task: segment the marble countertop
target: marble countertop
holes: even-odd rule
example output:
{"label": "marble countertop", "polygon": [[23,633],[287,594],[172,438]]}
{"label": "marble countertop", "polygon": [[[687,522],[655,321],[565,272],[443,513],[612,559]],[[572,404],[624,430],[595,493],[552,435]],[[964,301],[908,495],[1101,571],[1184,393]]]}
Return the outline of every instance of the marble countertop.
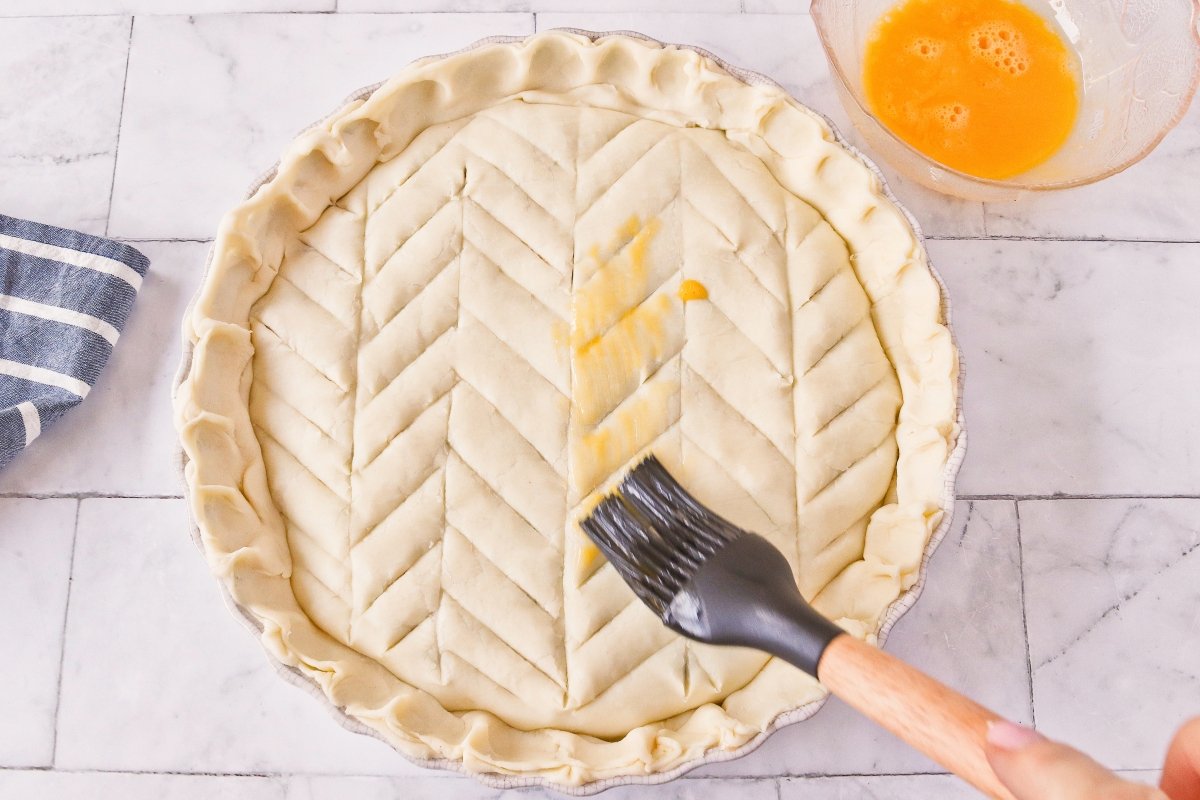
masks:
{"label": "marble countertop", "polygon": [[[637,30],[662,39],[692,43],[775,78],[854,137],[836,101],[812,24],[799,0],[61,0],[3,0],[0,11],[0,212],[120,238],[144,250],[153,264],[124,337],[92,395],[0,475],[0,798],[240,799],[491,798],[501,794],[465,778],[417,769],[379,742],[342,731],[314,700],[278,679],[257,644],[229,614],[187,534],[168,395],[178,358],[177,329],[220,215],[298,130],[331,109],[352,90],[385,77],[414,57],[458,48],[482,36],[566,27]],[[888,648],[1007,715],[1078,745],[1112,767],[1152,779],[1174,723],[1200,711],[1200,344],[1200,179],[1200,106],[1145,162],[1089,188],[1003,205],[951,201],[894,178],[893,189],[925,226],[932,258],[949,285],[968,374],[966,404],[970,441],[954,528],[933,558],[926,594],[892,632]],[[615,790],[605,798],[920,798],[970,797],[963,786],[833,701],[812,720],[777,734],[748,758],[700,770],[665,787]]]}

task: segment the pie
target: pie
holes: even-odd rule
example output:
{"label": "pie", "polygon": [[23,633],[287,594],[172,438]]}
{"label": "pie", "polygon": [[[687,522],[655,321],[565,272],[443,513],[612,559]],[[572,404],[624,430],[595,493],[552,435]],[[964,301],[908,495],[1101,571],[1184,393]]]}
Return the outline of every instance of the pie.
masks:
{"label": "pie", "polygon": [[814,679],[757,651],[691,644],[666,629],[634,597],[577,528],[577,522],[638,457],[653,451],[707,506],[775,542],[792,562],[800,587],[821,611],[860,637],[874,637],[890,605],[918,579],[922,556],[947,507],[947,464],[957,440],[957,353],[945,323],[940,287],[908,218],[887,198],[874,171],[838,142],[825,122],[765,81],[747,84],[701,53],[635,38],[550,32],[418,62],[292,142],[272,178],[222,221],[207,277],[184,326],[189,357],[176,400],[191,506],[210,565],[275,658],[315,682],[335,705],[412,758],[457,761],[466,769],[574,784],[678,769],[712,752],[735,750],[770,728],[775,718],[824,696]]}

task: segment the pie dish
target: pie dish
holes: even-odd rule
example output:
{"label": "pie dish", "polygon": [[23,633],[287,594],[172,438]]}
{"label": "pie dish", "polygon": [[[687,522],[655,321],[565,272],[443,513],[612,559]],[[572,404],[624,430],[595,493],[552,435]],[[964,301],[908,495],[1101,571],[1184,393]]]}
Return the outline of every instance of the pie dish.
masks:
{"label": "pie dish", "polygon": [[815,607],[859,637],[876,638],[919,587],[923,560],[945,527],[961,445],[957,353],[948,329],[943,293],[911,220],[887,195],[875,171],[837,139],[827,124],[768,81],[736,76],[704,53],[631,36],[555,31],[519,40],[492,40],[454,55],[419,61],[299,137],[256,191],[223,219],[202,288],[184,321],[185,358],[175,399],[191,508],[209,565],[277,662],[313,684],[350,719],[412,758],[490,775],[597,789],[634,775],[669,777],[705,758],[740,752],[782,722],[810,714],[824,694],[817,682],[763,653],[685,643],[641,607],[577,529],[576,522],[638,456],[652,450],[706,505],[781,546]]}

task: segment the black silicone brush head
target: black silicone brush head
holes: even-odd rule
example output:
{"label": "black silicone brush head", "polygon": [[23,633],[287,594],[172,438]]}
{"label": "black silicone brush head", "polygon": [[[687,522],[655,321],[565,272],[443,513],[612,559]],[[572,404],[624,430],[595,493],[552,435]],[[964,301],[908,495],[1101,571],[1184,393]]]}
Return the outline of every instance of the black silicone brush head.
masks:
{"label": "black silicone brush head", "polygon": [[680,486],[655,457],[649,456],[626,476],[615,493],[604,499],[580,525],[634,592],[670,629],[705,643],[752,647],[778,655],[813,675],[825,646],[841,631],[814,611],[802,598],[796,586],[791,566],[783,554],[765,538],[742,530],[707,508]]}
{"label": "black silicone brush head", "polygon": [[665,617],[672,602],[684,586],[707,560],[745,532],[703,506],[678,483],[654,456],[650,455],[626,475],[617,492],[606,497],[580,525],[638,597],[660,617]]}

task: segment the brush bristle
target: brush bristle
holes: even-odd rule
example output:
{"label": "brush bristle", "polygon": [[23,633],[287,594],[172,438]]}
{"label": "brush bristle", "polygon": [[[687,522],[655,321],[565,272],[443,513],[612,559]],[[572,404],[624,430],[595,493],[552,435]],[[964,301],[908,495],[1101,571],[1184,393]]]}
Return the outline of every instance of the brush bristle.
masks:
{"label": "brush bristle", "polygon": [[742,535],[743,531],[704,507],[678,483],[652,454],[630,471],[616,491],[605,498],[580,525],[639,598],[661,618],[679,591],[706,561],[731,541]]}

